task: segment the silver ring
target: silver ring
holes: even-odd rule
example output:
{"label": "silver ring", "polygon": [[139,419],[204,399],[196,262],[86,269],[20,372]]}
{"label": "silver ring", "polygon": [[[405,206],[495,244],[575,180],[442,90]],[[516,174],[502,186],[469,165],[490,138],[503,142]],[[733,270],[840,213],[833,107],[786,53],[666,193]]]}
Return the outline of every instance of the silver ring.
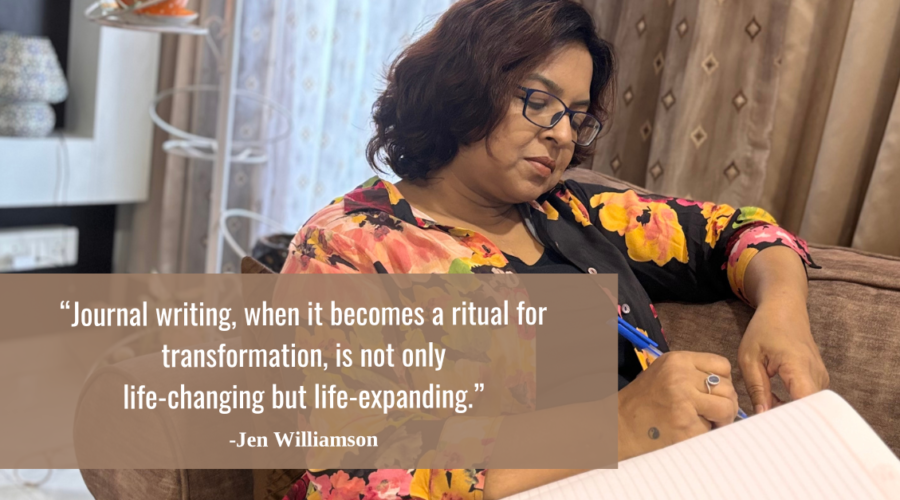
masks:
{"label": "silver ring", "polygon": [[708,392],[711,396],[712,387],[717,385],[721,382],[721,378],[717,375],[713,374],[709,374],[705,380]]}

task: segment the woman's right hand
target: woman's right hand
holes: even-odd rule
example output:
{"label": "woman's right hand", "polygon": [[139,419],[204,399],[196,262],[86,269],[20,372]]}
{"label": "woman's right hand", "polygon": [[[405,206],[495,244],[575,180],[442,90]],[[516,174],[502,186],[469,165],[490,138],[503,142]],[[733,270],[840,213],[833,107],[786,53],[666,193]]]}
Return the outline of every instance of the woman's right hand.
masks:
{"label": "woman's right hand", "polygon": [[[731,380],[731,363],[725,358],[714,354],[680,351],[666,353],[657,359],[632,382],[618,393],[618,436],[619,450],[618,457],[620,461],[653,451],[707,432],[712,428],[726,425],[733,422],[739,409],[737,396]],[[720,376],[721,382],[712,388],[712,395],[707,392],[706,379],[710,373]]]}

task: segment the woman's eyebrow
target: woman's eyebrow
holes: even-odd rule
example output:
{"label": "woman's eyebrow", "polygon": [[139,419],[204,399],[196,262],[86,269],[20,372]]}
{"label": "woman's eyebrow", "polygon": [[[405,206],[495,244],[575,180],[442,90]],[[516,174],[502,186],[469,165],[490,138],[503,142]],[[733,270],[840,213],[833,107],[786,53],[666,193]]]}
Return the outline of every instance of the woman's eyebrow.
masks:
{"label": "woman's eyebrow", "polygon": [[588,100],[583,100],[570,104],[572,105],[569,105],[570,108],[585,107],[589,107],[592,101]]}
{"label": "woman's eyebrow", "polygon": [[[528,79],[535,80],[545,85],[552,93],[557,94],[562,94],[563,92],[561,88],[558,84],[542,75],[534,73],[534,74],[528,75]],[[570,107],[574,107],[589,106],[591,101],[589,99],[576,102],[571,104]]]}
{"label": "woman's eyebrow", "polygon": [[556,94],[562,93],[562,90],[560,86],[551,80],[539,74],[532,74],[527,77],[530,79],[536,80],[540,82],[546,86],[550,91]]}

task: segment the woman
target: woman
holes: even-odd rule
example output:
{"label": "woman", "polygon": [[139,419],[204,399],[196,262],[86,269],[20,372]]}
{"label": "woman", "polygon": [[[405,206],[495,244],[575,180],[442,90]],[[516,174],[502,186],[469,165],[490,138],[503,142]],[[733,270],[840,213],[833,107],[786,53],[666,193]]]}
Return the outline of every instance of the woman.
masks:
{"label": "woman", "polygon": [[[620,315],[668,350],[652,300],[713,301],[735,295],[757,309],[738,349],[740,366],[757,414],[776,404],[768,379],[778,373],[795,399],[828,387],[828,376],[811,335],[807,314],[805,265],[812,265],[805,243],[779,227],[765,211],[654,196],[561,180],[564,171],[590,158],[596,136],[607,119],[614,69],[611,47],[596,36],[591,16],[572,0],[460,0],[444,14],[432,30],[405,50],[390,68],[386,88],[374,106],[375,134],[368,146],[368,159],[376,170],[383,163],[403,180],[395,184],[374,178],[315,214],[297,234],[282,273],[472,273],[489,272],[618,273]],[[625,459],[692,437],[734,420],[737,408],[729,361],[712,353],[670,352],[649,365],[626,341],[619,340],[619,459]],[[325,498],[377,494],[373,483],[392,476],[392,496],[434,498],[497,498],[572,474],[576,471],[445,471],[469,481],[432,481],[435,471],[329,471],[311,471],[294,494]],[[710,372],[723,376],[710,395],[704,380]]]}

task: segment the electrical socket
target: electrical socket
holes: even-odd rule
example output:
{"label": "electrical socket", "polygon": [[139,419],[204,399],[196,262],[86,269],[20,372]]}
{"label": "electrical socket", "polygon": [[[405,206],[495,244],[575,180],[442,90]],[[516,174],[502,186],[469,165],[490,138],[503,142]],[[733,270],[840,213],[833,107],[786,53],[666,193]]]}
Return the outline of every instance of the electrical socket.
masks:
{"label": "electrical socket", "polygon": [[68,266],[77,264],[78,236],[78,228],[59,225],[47,226],[0,229],[0,272],[17,272]]}

